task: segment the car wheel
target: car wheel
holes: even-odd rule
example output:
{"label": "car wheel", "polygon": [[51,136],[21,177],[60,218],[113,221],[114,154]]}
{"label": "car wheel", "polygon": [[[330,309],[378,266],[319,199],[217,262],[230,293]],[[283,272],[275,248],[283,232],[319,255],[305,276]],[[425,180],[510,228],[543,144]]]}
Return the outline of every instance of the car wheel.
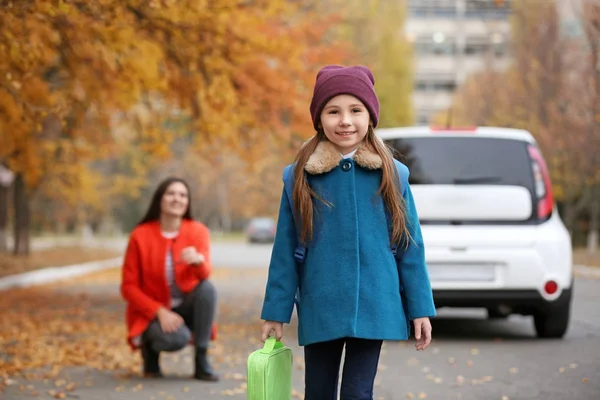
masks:
{"label": "car wheel", "polygon": [[568,301],[565,301],[544,311],[539,311],[534,314],[534,325],[538,337],[543,338],[562,338],[565,334],[568,328],[570,317],[570,307],[571,303],[569,297]]}

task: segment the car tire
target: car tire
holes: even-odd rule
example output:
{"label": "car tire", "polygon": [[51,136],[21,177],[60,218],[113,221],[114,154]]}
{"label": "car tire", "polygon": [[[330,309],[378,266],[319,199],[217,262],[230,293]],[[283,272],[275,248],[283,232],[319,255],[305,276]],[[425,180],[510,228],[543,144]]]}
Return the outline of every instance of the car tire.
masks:
{"label": "car tire", "polygon": [[569,295],[569,298],[562,302],[543,311],[539,311],[534,314],[534,325],[538,338],[562,338],[565,334],[568,328],[570,320],[570,316],[571,300]]}

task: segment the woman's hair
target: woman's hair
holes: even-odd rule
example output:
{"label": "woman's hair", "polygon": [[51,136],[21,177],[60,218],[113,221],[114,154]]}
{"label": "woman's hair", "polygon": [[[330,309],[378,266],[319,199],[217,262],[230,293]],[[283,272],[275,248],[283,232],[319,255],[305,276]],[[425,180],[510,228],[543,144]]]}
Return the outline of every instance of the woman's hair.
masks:
{"label": "woman's hair", "polygon": [[[404,201],[401,195],[398,172],[395,165],[392,152],[388,146],[376,136],[370,123],[366,135],[361,144],[380,156],[382,161],[382,181],[378,193],[382,196],[385,206],[390,214],[393,227],[391,239],[394,243],[404,243],[407,247],[410,236],[406,223]],[[295,163],[293,196],[294,208],[301,224],[301,239],[305,244],[313,238],[313,197],[327,204],[325,200],[319,198],[309,185],[304,170],[305,164],[320,142],[328,140],[323,130],[319,128],[316,135],[312,138],[301,148],[296,157]]]}
{"label": "woman's hair", "polygon": [[185,186],[188,193],[188,206],[183,218],[184,219],[192,220],[191,205],[191,195],[190,188],[186,181],[180,178],[172,177],[167,178],[159,184],[154,193],[148,209],[145,215],[137,225],[152,221],[159,220],[161,213],[161,202],[165,193],[171,184],[176,183],[181,183]]}

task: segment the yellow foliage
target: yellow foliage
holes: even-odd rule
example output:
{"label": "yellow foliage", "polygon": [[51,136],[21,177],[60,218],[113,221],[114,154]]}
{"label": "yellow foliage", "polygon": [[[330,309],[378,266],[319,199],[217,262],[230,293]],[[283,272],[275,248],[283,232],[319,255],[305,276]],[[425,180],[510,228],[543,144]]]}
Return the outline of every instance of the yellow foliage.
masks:
{"label": "yellow foliage", "polygon": [[[190,1],[99,0],[92,2],[82,0],[54,1],[33,0],[28,2],[14,2],[0,14],[0,127],[0,161],[7,162],[10,168],[23,175],[30,188],[40,186],[46,178],[69,181],[81,191],[88,161],[114,156],[127,144],[137,146],[151,157],[168,158],[173,137],[160,130],[161,123],[175,108],[194,119],[198,148],[219,136],[222,144],[235,151],[241,150],[240,131],[247,132],[248,138],[289,138],[291,134],[311,135],[307,108],[314,72],[323,62],[336,61],[343,55],[344,48],[323,46],[320,41],[327,28],[328,16],[299,10],[300,5],[282,0],[241,3],[236,0]],[[114,118],[136,106],[149,104],[150,118],[129,128],[128,141],[117,147],[118,138],[111,134]],[[80,168],[69,170],[60,164],[77,164]],[[242,154],[252,153],[252,146],[244,146]],[[82,176],[77,181],[67,177],[78,173]]]}

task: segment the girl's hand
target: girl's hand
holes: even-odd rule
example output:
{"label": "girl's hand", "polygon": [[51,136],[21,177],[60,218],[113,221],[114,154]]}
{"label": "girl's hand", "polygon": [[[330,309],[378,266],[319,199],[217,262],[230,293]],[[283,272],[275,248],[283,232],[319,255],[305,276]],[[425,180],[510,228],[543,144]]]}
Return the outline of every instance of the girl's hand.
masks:
{"label": "girl's hand", "polygon": [[270,337],[271,332],[275,331],[275,336],[277,340],[281,340],[283,336],[283,325],[281,322],[271,321],[265,321],[263,325],[262,330],[261,341],[264,342]]}
{"label": "girl's hand", "polygon": [[417,351],[424,350],[428,347],[431,342],[432,336],[432,327],[430,321],[428,317],[418,318],[413,321],[415,330],[415,337],[417,341],[415,345]]}

